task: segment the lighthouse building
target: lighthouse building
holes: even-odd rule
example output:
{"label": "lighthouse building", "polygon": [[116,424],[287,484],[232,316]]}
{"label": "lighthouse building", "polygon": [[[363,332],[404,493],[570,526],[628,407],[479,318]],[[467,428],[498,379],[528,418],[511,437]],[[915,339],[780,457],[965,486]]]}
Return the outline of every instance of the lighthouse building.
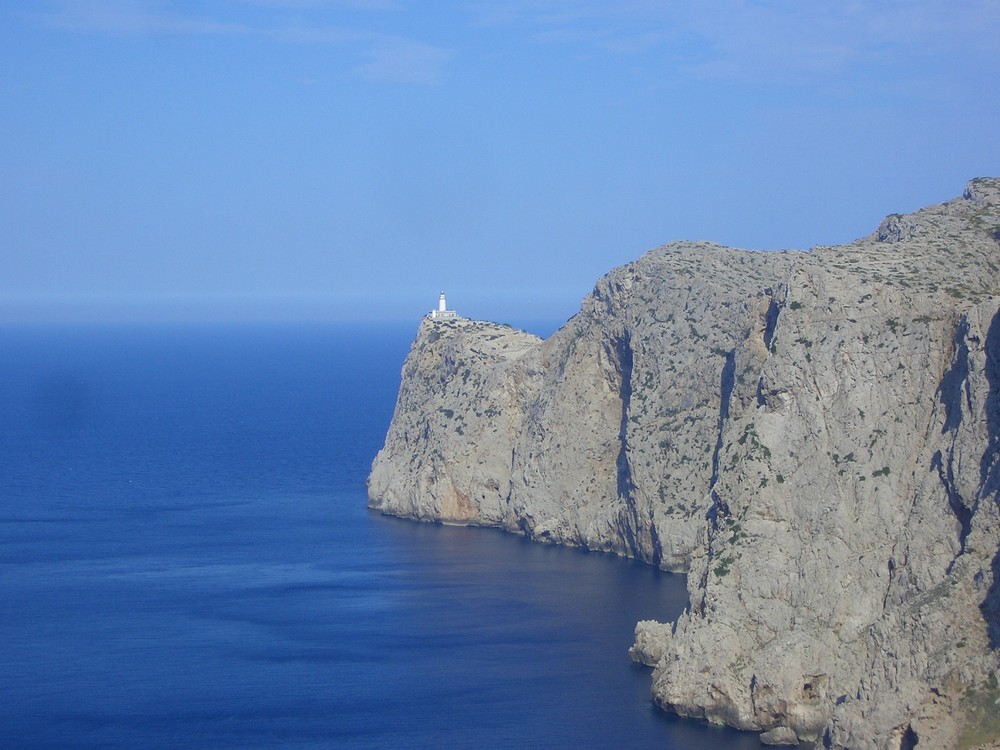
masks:
{"label": "lighthouse building", "polygon": [[439,297],[438,307],[429,314],[432,319],[446,319],[458,317],[456,311],[447,309],[446,297],[444,292],[442,291]]}

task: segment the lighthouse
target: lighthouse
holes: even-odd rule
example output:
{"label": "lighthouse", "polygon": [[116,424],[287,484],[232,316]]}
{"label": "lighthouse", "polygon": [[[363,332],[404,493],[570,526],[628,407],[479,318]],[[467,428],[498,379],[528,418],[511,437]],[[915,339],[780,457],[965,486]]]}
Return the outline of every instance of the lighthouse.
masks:
{"label": "lighthouse", "polygon": [[440,294],[437,309],[432,311],[429,316],[433,319],[440,319],[457,318],[457,313],[453,310],[448,310],[445,293],[443,290]]}

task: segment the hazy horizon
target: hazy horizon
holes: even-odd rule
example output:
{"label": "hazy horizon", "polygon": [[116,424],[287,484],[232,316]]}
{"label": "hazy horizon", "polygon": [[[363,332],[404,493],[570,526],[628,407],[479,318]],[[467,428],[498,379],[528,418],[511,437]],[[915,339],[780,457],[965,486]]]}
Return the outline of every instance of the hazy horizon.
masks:
{"label": "hazy horizon", "polygon": [[0,260],[0,321],[151,320],[413,320],[432,308],[442,288],[462,314],[485,319],[568,319],[601,275],[668,241],[705,240],[747,249],[800,249],[852,241],[873,231],[881,218],[956,197],[970,178],[1000,174],[1000,103],[994,94],[1000,71],[1000,4],[993,1],[888,3],[865,0],[844,6],[735,0],[716,3],[588,0],[459,0],[428,6],[406,0],[243,0],[209,4],[178,0],[40,0],[0,10]]}

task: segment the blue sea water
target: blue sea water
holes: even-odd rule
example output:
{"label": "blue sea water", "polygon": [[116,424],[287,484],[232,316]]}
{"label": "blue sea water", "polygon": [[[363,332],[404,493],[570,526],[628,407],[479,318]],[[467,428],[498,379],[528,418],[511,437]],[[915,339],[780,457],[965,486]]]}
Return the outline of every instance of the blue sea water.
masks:
{"label": "blue sea water", "polygon": [[637,619],[675,617],[686,604],[683,578],[609,556],[539,545],[500,532],[411,523],[367,511],[364,481],[391,417],[401,366],[416,326],[257,326],[0,327],[0,748],[503,748],[512,747],[757,749],[757,737],[666,716],[650,705],[648,670],[629,664],[626,654]]}

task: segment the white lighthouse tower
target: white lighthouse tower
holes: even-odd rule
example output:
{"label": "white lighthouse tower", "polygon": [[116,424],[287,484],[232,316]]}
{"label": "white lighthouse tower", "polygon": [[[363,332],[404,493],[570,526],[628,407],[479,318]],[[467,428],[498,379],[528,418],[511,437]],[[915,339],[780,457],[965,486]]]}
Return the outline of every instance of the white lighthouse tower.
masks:
{"label": "white lighthouse tower", "polygon": [[432,319],[444,319],[457,317],[457,313],[453,310],[448,310],[447,307],[445,292],[443,290],[440,295],[437,309],[431,312],[430,315]]}

